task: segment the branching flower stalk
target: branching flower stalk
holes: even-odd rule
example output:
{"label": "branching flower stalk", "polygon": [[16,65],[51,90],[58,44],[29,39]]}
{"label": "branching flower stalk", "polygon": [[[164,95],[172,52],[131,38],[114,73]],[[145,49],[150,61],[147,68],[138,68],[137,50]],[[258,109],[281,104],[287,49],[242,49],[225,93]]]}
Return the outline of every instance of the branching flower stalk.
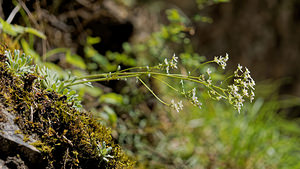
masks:
{"label": "branching flower stalk", "polygon": [[[143,67],[134,67],[114,72],[105,73],[99,74],[89,75],[78,78],[74,82],[69,84],[68,86],[71,86],[80,84],[84,84],[88,82],[94,82],[116,80],[131,78],[135,78],[143,84],[154,96],[156,98],[162,103],[173,108],[177,111],[182,110],[183,106],[181,100],[177,103],[173,100],[171,100],[171,103],[167,103],[158,97],[142,79],[142,77],[148,76],[158,80],[173,90],[183,95],[190,100],[191,103],[196,106],[201,107],[202,103],[198,101],[196,94],[196,87],[186,93],[185,91],[181,92],[173,86],[162,80],[158,77],[165,77],[173,79],[178,79],[183,85],[183,81],[188,81],[196,83],[201,85],[207,89],[210,96],[214,99],[219,100],[224,99],[229,101],[234,107],[236,109],[240,112],[246,97],[252,102],[254,98],[254,90],[255,83],[253,79],[251,78],[249,70],[246,67],[244,72],[242,69],[242,66],[238,65],[238,68],[233,75],[226,79],[234,78],[234,84],[225,87],[214,85],[217,83],[213,83],[211,76],[211,70],[207,69],[206,73],[207,79],[204,74],[197,76],[192,76],[190,73],[187,75],[172,73],[170,73],[170,69],[177,69],[178,58],[174,54],[171,60],[165,59],[164,62],[152,67],[147,66]],[[219,56],[220,57],[215,57],[213,61],[208,61],[201,64],[216,63],[224,70],[229,57],[227,53],[225,57]],[[165,69],[166,73],[163,72]]]}

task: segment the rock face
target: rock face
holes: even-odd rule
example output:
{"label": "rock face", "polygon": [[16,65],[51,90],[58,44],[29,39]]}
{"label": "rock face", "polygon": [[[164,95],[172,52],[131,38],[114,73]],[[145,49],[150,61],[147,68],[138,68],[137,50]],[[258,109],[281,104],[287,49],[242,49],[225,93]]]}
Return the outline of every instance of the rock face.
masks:
{"label": "rock face", "polygon": [[44,168],[42,163],[43,161],[41,154],[34,146],[30,145],[30,143],[37,141],[30,137],[26,143],[24,140],[24,136],[19,132],[20,130],[18,126],[14,122],[15,116],[11,113],[5,110],[4,106],[0,105],[0,169],[8,169],[6,168],[15,169],[40,168]]}

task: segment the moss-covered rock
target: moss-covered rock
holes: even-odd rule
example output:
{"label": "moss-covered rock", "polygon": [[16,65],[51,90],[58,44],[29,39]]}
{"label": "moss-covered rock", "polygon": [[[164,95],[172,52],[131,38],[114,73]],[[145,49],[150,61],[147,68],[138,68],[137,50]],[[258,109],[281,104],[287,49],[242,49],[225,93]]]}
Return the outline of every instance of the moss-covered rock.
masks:
{"label": "moss-covered rock", "polygon": [[134,163],[124,153],[118,144],[114,143],[112,138],[110,129],[100,124],[89,112],[76,110],[66,101],[66,97],[60,94],[43,90],[40,86],[39,82],[35,79],[41,75],[29,73],[22,76],[16,76],[13,72],[8,69],[3,49],[0,52],[0,102],[6,106],[16,117],[15,122],[19,127],[25,136],[34,135],[38,141],[32,144],[41,151],[49,168],[132,168]]}

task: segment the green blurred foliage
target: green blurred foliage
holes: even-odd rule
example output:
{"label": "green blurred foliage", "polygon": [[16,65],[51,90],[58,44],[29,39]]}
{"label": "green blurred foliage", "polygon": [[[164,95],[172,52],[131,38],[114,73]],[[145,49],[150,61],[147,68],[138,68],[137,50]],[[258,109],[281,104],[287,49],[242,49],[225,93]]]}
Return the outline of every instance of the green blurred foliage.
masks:
{"label": "green blurred foliage", "polygon": [[127,53],[122,53],[107,51],[105,56],[100,54],[93,46],[101,41],[100,37],[94,37],[88,36],[86,40],[86,45],[85,43],[84,50],[85,56],[87,59],[87,70],[92,73],[110,72],[115,71],[116,71],[118,66],[121,65],[128,67],[131,67],[136,66],[136,62],[134,58],[130,57]]}
{"label": "green blurred foliage", "polygon": [[0,29],[4,31],[6,33],[14,37],[19,36],[18,38],[20,38],[23,34],[28,33],[32,34],[43,39],[46,39],[46,36],[41,32],[35,29],[29,27],[25,27],[17,25],[12,25],[8,23],[1,18],[0,19]]}
{"label": "green blurred foliage", "polygon": [[[260,92],[275,85],[275,84],[261,85],[257,91],[258,95],[254,103],[245,105],[244,111],[240,114],[227,105],[210,100],[209,96],[205,93],[202,94],[202,100],[205,105],[201,109],[186,106],[183,112],[171,112],[170,122],[160,121],[161,124],[152,125],[150,131],[154,135],[151,139],[151,143],[143,140],[143,135],[149,132],[149,123],[154,123],[155,119],[148,119],[146,122],[139,121],[139,128],[142,134],[131,134],[130,130],[124,129],[121,130],[124,138],[127,136],[125,147],[130,143],[136,146],[138,150],[132,152],[138,158],[138,168],[200,168],[226,169],[255,168],[270,168],[275,169],[280,168],[291,169],[295,169],[299,168],[300,164],[299,160],[300,156],[299,145],[300,127],[297,123],[286,120],[277,114],[282,110],[282,102],[287,103],[296,103],[292,100],[279,100],[276,94],[276,90],[266,94],[260,94]],[[128,136],[133,136],[132,140],[128,142]],[[165,132],[160,128],[167,125]],[[166,93],[171,91],[165,90]]]}
{"label": "green blurred foliage", "polygon": [[221,3],[230,2],[230,0],[196,0],[196,4],[197,3],[199,9],[203,9],[205,7],[209,5],[212,5],[217,3]]}

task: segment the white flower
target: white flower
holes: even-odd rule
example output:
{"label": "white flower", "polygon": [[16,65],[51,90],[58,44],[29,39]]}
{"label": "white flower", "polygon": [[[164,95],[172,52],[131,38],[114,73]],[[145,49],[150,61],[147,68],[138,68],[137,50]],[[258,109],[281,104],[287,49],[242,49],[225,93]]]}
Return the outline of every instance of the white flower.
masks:
{"label": "white flower", "polygon": [[222,98],[223,97],[219,96],[215,98],[218,100],[221,100]]}
{"label": "white flower", "polygon": [[215,61],[218,65],[220,61],[218,57],[216,55],[214,58],[214,63]]}
{"label": "white flower", "polygon": [[167,74],[169,74],[169,66],[167,66],[166,69]]}
{"label": "white flower", "polygon": [[166,57],[164,61],[165,63],[166,67],[166,71],[168,75],[169,73],[169,67],[170,65]]}
{"label": "white flower", "polygon": [[167,66],[169,65],[169,63],[166,57],[164,61]]}
{"label": "white flower", "polygon": [[208,68],[206,71],[206,72],[209,76],[211,74],[211,70]]}
{"label": "white flower", "polygon": [[255,90],[254,85],[255,87],[255,81],[250,77],[251,78],[250,81],[249,85],[251,88],[251,89]]}
{"label": "white flower", "polygon": [[192,99],[195,100],[197,99],[196,94],[196,88],[193,88],[192,93]]}
{"label": "white flower", "polygon": [[226,62],[227,62],[229,58],[229,56],[227,52],[224,60]]}
{"label": "white flower", "polygon": [[221,64],[222,69],[225,69],[226,65],[225,61],[224,63],[223,61]]}
{"label": "white flower", "polygon": [[179,58],[175,56],[175,54],[174,52],[172,59],[173,60],[177,63],[179,61],[177,59]]}
{"label": "white flower", "polygon": [[183,105],[182,101],[179,101],[178,104],[179,109],[183,110],[181,109],[183,109]]}
{"label": "white flower", "polygon": [[176,103],[175,102],[173,98],[171,101],[171,105],[169,105],[173,108],[174,108]]}
{"label": "white flower", "polygon": [[184,83],[182,79],[181,78],[180,82],[182,89],[182,93],[185,94]]}
{"label": "white flower", "polygon": [[166,59],[165,57],[164,62],[166,67],[166,71],[168,75],[169,73],[170,67],[173,69],[177,69],[177,65],[178,59],[177,61],[178,57],[174,56],[176,55],[174,54],[171,60],[172,61],[168,61],[167,57]]}
{"label": "white flower", "polygon": [[182,101],[177,102],[179,103],[174,103],[176,102],[172,99],[171,101],[171,105],[170,106],[176,110],[178,112],[181,110],[183,110],[183,106]]}
{"label": "white flower", "polygon": [[223,68],[221,69],[225,69],[226,65],[227,60],[228,62],[229,57],[227,53],[226,52],[226,56],[225,57],[219,56],[220,57],[215,56],[214,58],[214,62],[215,62]]}
{"label": "white flower", "polygon": [[210,77],[207,81],[209,87],[212,83],[212,81]]}
{"label": "white flower", "polygon": [[254,93],[251,89],[250,100],[251,104],[254,99],[255,94]]}
{"label": "white flower", "polygon": [[240,79],[234,79],[235,84],[242,84],[244,82]]}
{"label": "white flower", "polygon": [[248,68],[245,67],[245,74],[248,75],[250,74],[250,70],[249,72]]}
{"label": "white flower", "polygon": [[175,62],[174,64],[173,59],[170,63],[170,67],[173,69],[177,69],[177,63]]}
{"label": "white flower", "polygon": [[[242,107],[245,100],[245,98],[249,98],[250,102],[252,102],[254,98],[254,94],[253,90],[255,90],[254,85],[255,87],[255,82],[250,75],[250,70],[249,72],[248,68],[244,67],[244,71],[242,70],[243,68],[239,63],[237,69],[234,73],[235,78],[234,80],[234,84],[228,86],[228,94],[229,92],[228,98],[229,102],[240,112],[241,108]],[[241,72],[242,74],[240,75],[237,73]]]}
{"label": "white flower", "polygon": [[193,104],[199,107],[200,109],[202,104],[201,101],[200,103],[197,97],[196,96],[196,88],[193,88],[192,93],[192,104]]}
{"label": "white flower", "polygon": [[239,77],[238,70],[235,70],[234,73],[234,77]]}
{"label": "white flower", "polygon": [[239,63],[238,65],[238,69],[236,70],[240,70],[238,71],[243,72],[242,69],[243,68]]}
{"label": "white flower", "polygon": [[160,70],[163,66],[163,64],[161,63],[160,64],[159,62],[158,67]]}
{"label": "white flower", "polygon": [[180,83],[183,87],[184,83],[182,79],[181,78]]}
{"label": "white flower", "polygon": [[202,74],[199,76],[199,80],[205,81],[205,77],[204,74]]}
{"label": "white flower", "polygon": [[232,84],[234,85],[230,85],[228,86],[230,90],[230,92],[231,94],[236,95],[238,93],[239,89],[236,85]]}

